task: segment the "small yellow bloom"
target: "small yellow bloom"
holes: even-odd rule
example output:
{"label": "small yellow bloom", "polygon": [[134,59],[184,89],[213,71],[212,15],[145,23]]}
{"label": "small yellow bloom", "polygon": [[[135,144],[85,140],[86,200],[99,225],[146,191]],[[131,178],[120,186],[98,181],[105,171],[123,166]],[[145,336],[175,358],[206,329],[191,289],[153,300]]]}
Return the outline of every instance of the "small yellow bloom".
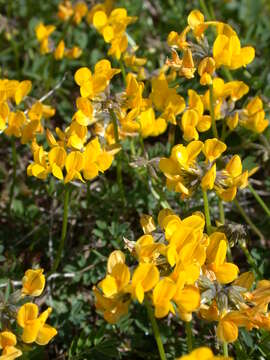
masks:
{"label": "small yellow bloom", "polygon": [[159,273],[158,269],[154,264],[148,263],[140,263],[136,269],[133,275],[132,280],[132,288],[133,296],[136,297],[139,302],[142,303],[144,299],[144,294],[154,288],[157,283],[158,283],[159,279]]}
{"label": "small yellow bloom", "polygon": [[240,41],[236,34],[231,36],[228,36],[224,34],[219,34],[216,39],[213,46],[213,56],[215,60],[217,68],[223,65],[227,67],[232,70],[237,69],[248,64],[252,62],[255,56],[255,51],[253,47],[245,47],[241,48]]}
{"label": "small yellow bloom", "polygon": [[38,317],[38,305],[31,303],[27,303],[22,305],[19,310],[17,316],[17,322],[19,326],[23,328],[22,340],[26,343],[31,343],[35,342],[40,345],[46,345],[57,333],[56,329],[46,324],[47,319],[52,310],[53,309],[49,308],[45,311]]}
{"label": "small yellow bloom", "polygon": [[39,269],[33,270],[31,269],[26,271],[24,276],[22,280],[23,287],[22,289],[22,293],[23,295],[34,296],[40,296],[44,289],[45,285],[45,277],[43,274],[44,269]]}
{"label": "small yellow bloom", "polygon": [[205,347],[201,347],[197,349],[192,351],[189,355],[186,355],[182,356],[176,360],[220,360],[232,360],[232,358],[226,357],[214,356],[213,352],[209,348]]}
{"label": "small yellow bloom", "polygon": [[75,179],[79,179],[80,181],[85,182],[84,181],[80,173],[83,170],[84,166],[84,157],[82,153],[78,151],[71,151],[67,156],[65,160],[65,166],[67,174],[66,175],[64,182],[67,183]]}
{"label": "small yellow bloom", "polygon": [[22,356],[22,351],[13,346],[8,346],[4,348],[1,357],[0,355],[0,360],[12,360],[17,358],[21,356]]}
{"label": "small yellow bloom", "polygon": [[170,312],[175,313],[172,302],[171,301],[173,298],[177,289],[175,283],[170,278],[166,277],[159,281],[157,285],[155,287],[153,293],[153,304],[155,308],[155,317],[160,318],[165,317]]}
{"label": "small yellow bloom", "polygon": [[226,144],[219,140],[215,138],[211,139],[207,139],[204,144],[204,146],[202,150],[206,158],[209,162],[211,162],[215,160],[221,156],[221,155],[227,148]]}
{"label": "small yellow bloom", "polygon": [[8,331],[4,331],[0,333],[0,349],[3,349],[10,346],[15,346],[17,342],[16,337],[12,332]]}
{"label": "small yellow bloom", "polygon": [[64,56],[65,49],[65,45],[64,40],[61,40],[57,46],[54,52],[54,58],[57,60],[61,60]]}

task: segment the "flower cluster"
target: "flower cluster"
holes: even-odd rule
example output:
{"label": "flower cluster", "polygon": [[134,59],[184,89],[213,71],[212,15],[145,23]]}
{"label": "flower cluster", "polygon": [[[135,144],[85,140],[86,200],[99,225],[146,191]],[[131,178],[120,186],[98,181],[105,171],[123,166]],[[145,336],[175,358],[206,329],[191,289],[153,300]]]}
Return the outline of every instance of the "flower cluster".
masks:
{"label": "flower cluster", "polygon": [[176,215],[172,210],[166,209],[159,212],[158,219],[159,227],[157,228],[152,217],[144,215],[141,219],[141,223],[144,233],[136,242],[126,241],[126,245],[132,256],[137,262],[136,267],[132,266],[132,271],[125,262],[125,256],[122,251],[116,250],[110,254],[107,264],[107,275],[94,289],[96,300],[96,308],[103,313],[104,318],[110,323],[116,323],[121,316],[125,315],[128,311],[131,300],[153,305],[155,317],[162,318],[171,313],[178,316],[185,322],[190,322],[194,313],[203,320],[218,322],[217,337],[222,342],[233,342],[238,338],[238,327],[244,327],[249,331],[255,328],[259,328],[269,330],[270,322],[269,313],[265,310],[270,300],[268,295],[269,281],[263,280],[258,283],[256,290],[249,291],[254,282],[254,275],[250,272],[243,273],[239,276],[239,266],[225,260],[229,245],[227,238],[223,232],[215,231],[208,236],[204,231],[205,221],[202,213],[197,212],[183,219]]}
{"label": "flower cluster", "polygon": [[42,120],[52,117],[55,113],[55,109],[48,105],[44,105],[41,101],[32,101],[32,105],[28,106],[24,104],[26,109],[23,111],[17,108],[31,91],[32,87],[32,83],[28,80],[24,80],[20,82],[16,80],[2,79],[0,82],[0,90],[1,94],[0,105],[0,131],[5,133],[9,137],[13,136],[21,139],[21,143],[24,144],[28,143],[34,140],[37,134],[41,134],[44,132],[44,128],[42,124]]}
{"label": "flower cluster", "polygon": [[128,25],[136,20],[136,18],[128,16],[125,8],[117,8],[113,10],[109,13],[104,9],[95,8],[92,15],[92,23],[93,25],[103,37],[105,42],[110,44],[111,46],[107,54],[117,58],[115,59],[120,59],[121,55],[127,50],[128,44],[128,40],[127,36],[125,32]]}
{"label": "flower cluster", "polygon": [[[165,174],[168,188],[169,189],[180,193],[182,197],[190,197],[200,187],[204,190],[214,190],[223,201],[231,201],[235,198],[238,188],[242,189],[248,185],[248,178],[256,169],[251,172],[243,171],[240,157],[237,155],[232,156],[223,168],[217,170],[217,160],[221,158],[222,153],[227,149],[226,144],[215,138],[211,139],[207,139],[204,143],[198,140],[192,141],[186,146],[180,144],[173,147],[170,158],[162,158],[159,164],[161,171]],[[201,151],[204,155],[206,161],[197,161]]]}
{"label": "flower cluster", "polygon": [[52,310],[50,307],[39,315],[39,307],[31,300],[41,295],[45,286],[45,277],[43,273],[43,269],[31,269],[26,271],[22,281],[22,290],[10,294],[9,298],[1,304],[2,308],[2,330],[0,333],[0,347],[2,350],[2,354],[1,359],[6,360],[12,360],[21,356],[22,354],[23,344],[30,344],[35,343],[39,345],[47,345],[57,333],[56,329],[46,323],[47,320]]}
{"label": "flower cluster", "polygon": [[[119,72],[118,69],[112,69],[109,60],[101,60],[96,64],[94,75],[89,68],[80,68],[75,74],[75,81],[80,87],[81,97],[78,97],[76,103],[78,109],[73,116],[71,124],[63,131],[57,127],[55,130],[58,140],[48,128],[46,131],[46,137],[49,150],[44,149],[44,145],[39,145],[36,140],[32,141],[32,150],[34,161],[27,167],[27,174],[45,180],[50,173],[58,179],[62,180],[66,183],[77,179],[83,182],[94,179],[100,172],[104,172],[112,165],[114,150],[107,149],[102,145],[97,137],[89,140],[89,134],[87,126],[94,122],[95,110],[92,101],[98,101],[108,86],[112,77]],[[65,169],[65,177],[62,171]]]}

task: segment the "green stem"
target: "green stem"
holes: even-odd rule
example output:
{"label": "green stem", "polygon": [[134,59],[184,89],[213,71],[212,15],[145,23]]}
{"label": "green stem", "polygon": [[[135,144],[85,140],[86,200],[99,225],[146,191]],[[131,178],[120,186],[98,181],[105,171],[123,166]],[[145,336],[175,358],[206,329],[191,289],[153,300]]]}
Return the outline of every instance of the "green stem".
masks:
{"label": "green stem", "polygon": [[225,222],[225,217],[224,208],[223,204],[222,199],[218,198],[219,208],[220,221],[224,226]]}
{"label": "green stem", "polygon": [[191,321],[189,322],[185,322],[185,326],[186,336],[187,340],[188,352],[191,352],[193,349],[193,338],[192,329],[192,325]]}
{"label": "green stem", "polygon": [[227,126],[226,121],[227,120],[223,119],[222,129],[221,136],[221,141],[225,142],[223,141],[225,140],[227,135],[226,132],[226,124]]}
{"label": "green stem", "polygon": [[68,219],[69,203],[70,191],[70,187],[67,183],[67,185],[64,185],[64,204],[63,213],[62,228],[61,237],[58,249],[54,263],[51,271],[50,274],[56,272],[59,266],[64,248],[65,244],[66,237],[67,231]]}
{"label": "green stem", "polygon": [[255,260],[254,260],[247,247],[245,241],[241,241],[240,244],[240,246],[249,264],[253,269],[254,271],[257,275],[259,279],[262,279],[263,276],[257,265]]}
{"label": "green stem", "polygon": [[214,137],[218,139],[219,138],[218,135],[216,124],[214,109],[214,99],[213,84],[209,85],[209,91],[210,109],[210,113],[212,125],[212,129]]}
{"label": "green stem", "polygon": [[[125,198],[124,193],[123,181],[122,174],[122,165],[121,160],[118,155],[117,157],[116,155],[117,174],[117,180],[118,186],[122,195],[123,202]],[[111,119],[113,123],[114,135],[116,145],[117,144],[120,142],[118,129],[118,123],[116,115],[112,108],[109,108],[109,112]]]}
{"label": "green stem", "polygon": [[176,126],[170,123],[169,125],[168,140],[168,141],[170,145],[170,148],[171,150],[175,143],[175,136],[176,130]]}
{"label": "green stem", "polygon": [[239,212],[242,216],[246,222],[248,224],[255,234],[257,234],[261,241],[264,242],[264,237],[260,230],[259,230],[246,213],[245,211],[236,198],[235,197],[234,201],[233,201]]}
{"label": "green stem", "polygon": [[199,0],[200,5],[207,19],[207,20],[211,20],[211,16],[206,5],[205,1],[203,0]]}
{"label": "green stem", "polygon": [[210,216],[209,205],[208,201],[207,192],[203,190],[202,191],[203,195],[204,207],[204,211],[205,215],[206,223],[207,234],[210,235],[211,233],[211,221]]}
{"label": "green stem", "polygon": [[229,343],[225,342],[223,344],[223,355],[226,357],[228,357],[228,344]]}
{"label": "green stem", "polygon": [[12,153],[13,172],[12,175],[12,182],[10,190],[9,202],[8,209],[9,213],[11,212],[14,195],[15,186],[17,174],[17,154],[15,140],[13,136],[11,137]]}
{"label": "green stem", "polygon": [[227,67],[224,67],[223,66],[222,71],[227,79],[229,81],[233,81],[233,77],[230,71]]}
{"label": "green stem", "polygon": [[122,59],[120,59],[119,62],[120,67],[123,79],[123,80],[126,86],[126,72],[124,64]]}
{"label": "green stem", "polygon": [[151,323],[154,335],[157,345],[160,357],[161,360],[166,360],[166,356],[162,342],[159,330],[158,325],[155,318],[151,305],[149,302],[146,302],[147,313]]}
{"label": "green stem", "polygon": [[117,118],[115,112],[114,113],[113,109],[109,108],[109,112],[111,119],[113,123],[114,135],[115,141],[118,145],[119,141],[119,136],[118,127]]}
{"label": "green stem", "polygon": [[252,186],[249,182],[248,187],[249,189],[252,194],[256,200],[268,216],[270,217],[270,209],[268,207],[257,192]]}

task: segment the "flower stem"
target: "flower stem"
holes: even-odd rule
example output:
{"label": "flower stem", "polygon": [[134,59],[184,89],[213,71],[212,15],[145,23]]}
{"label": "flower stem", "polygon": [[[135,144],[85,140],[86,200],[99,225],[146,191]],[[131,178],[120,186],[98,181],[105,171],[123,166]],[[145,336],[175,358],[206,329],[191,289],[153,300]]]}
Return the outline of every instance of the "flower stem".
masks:
{"label": "flower stem", "polygon": [[161,360],[166,360],[166,356],[162,342],[158,326],[150,303],[146,301],[146,305],[148,316],[150,320],[152,326],[153,332],[157,345],[160,357]]}
{"label": "flower stem", "polygon": [[270,209],[268,207],[257,192],[252,186],[249,182],[248,187],[249,189],[252,194],[256,200],[268,216],[270,217]]}
{"label": "flower stem", "polygon": [[175,143],[175,138],[176,126],[172,124],[169,124],[168,139],[168,141],[170,145],[170,148],[171,150]]}
{"label": "flower stem", "polygon": [[253,269],[257,275],[259,279],[262,279],[263,276],[256,263],[249,251],[248,249],[245,241],[241,241],[240,244],[240,246],[249,264]]}
{"label": "flower stem", "polygon": [[126,86],[126,72],[124,64],[122,59],[120,59],[119,62],[120,67],[123,79],[123,80]]}
{"label": "flower stem", "polygon": [[17,174],[17,154],[15,141],[14,137],[11,137],[12,153],[13,172],[12,175],[12,182],[10,190],[9,202],[8,207],[8,212],[10,213],[12,208],[12,204],[14,196],[14,192],[16,180]]}
{"label": "flower stem", "polygon": [[209,85],[210,108],[210,112],[212,127],[212,129],[214,137],[218,139],[219,138],[218,135],[216,124],[214,109],[214,99],[213,84]]}
{"label": "flower stem", "polygon": [[246,222],[248,224],[255,234],[257,234],[261,241],[264,242],[264,236],[261,232],[252,221],[246,213],[245,211],[236,198],[235,197],[234,201],[233,201],[239,212],[242,216]]}
{"label": "flower stem", "polygon": [[118,129],[117,118],[115,112],[114,113],[113,109],[109,108],[109,112],[111,119],[113,123],[113,126],[114,134],[115,141],[118,145],[119,141],[119,134]]}
{"label": "flower stem", "polygon": [[56,272],[59,266],[61,259],[62,254],[64,249],[67,231],[68,218],[69,204],[70,191],[70,187],[68,184],[64,186],[64,204],[63,213],[62,228],[61,237],[58,249],[54,263],[51,271],[49,274]]}
{"label": "flower stem", "polygon": [[[121,159],[118,157],[120,156],[116,156],[117,174],[117,180],[118,186],[122,195],[123,202],[125,198],[124,193],[123,181],[122,174],[122,168]],[[117,119],[116,115],[112,108],[109,108],[109,112],[111,119],[113,123],[114,135],[116,145],[117,143],[118,145],[120,141],[119,136]]]}
{"label": "flower stem", "polygon": [[185,322],[185,328],[186,336],[187,340],[188,352],[191,352],[193,348],[193,338],[192,329],[192,325],[191,321],[189,322]]}
{"label": "flower stem", "polygon": [[206,223],[207,234],[210,235],[211,231],[211,221],[210,216],[209,205],[208,201],[207,192],[203,190],[202,191],[203,195],[204,207],[204,211],[205,215]]}
{"label": "flower stem", "polygon": [[223,344],[223,355],[226,357],[228,357],[228,344],[229,343],[225,342]]}
{"label": "flower stem", "polygon": [[219,208],[220,221],[222,224],[223,226],[225,223],[225,217],[224,208],[223,204],[222,199],[218,198]]}

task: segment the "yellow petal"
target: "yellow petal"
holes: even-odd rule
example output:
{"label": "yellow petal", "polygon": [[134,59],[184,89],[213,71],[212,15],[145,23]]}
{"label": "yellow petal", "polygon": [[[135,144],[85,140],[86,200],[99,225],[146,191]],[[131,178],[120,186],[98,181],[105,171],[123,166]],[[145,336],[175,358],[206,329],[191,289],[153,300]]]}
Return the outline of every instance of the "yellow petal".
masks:
{"label": "yellow petal", "polygon": [[8,331],[4,331],[0,333],[0,349],[2,349],[8,346],[15,346],[17,342],[16,337],[12,332]]}
{"label": "yellow petal", "polygon": [[78,69],[75,74],[74,77],[75,81],[77,84],[77,85],[81,86],[85,83],[91,79],[92,75],[91,71],[86,67],[81,67],[83,68]]}
{"label": "yellow petal", "polygon": [[230,283],[236,279],[238,275],[239,271],[239,269],[235,264],[229,263],[225,263],[221,265],[220,265],[216,268],[215,273],[217,280],[222,284],[226,284]]}
{"label": "yellow petal", "polygon": [[28,320],[24,327],[22,337],[22,341],[26,343],[32,343],[37,340],[36,339],[38,335],[39,331],[42,326],[41,321],[38,319],[34,319],[36,320]]}
{"label": "yellow petal", "polygon": [[233,322],[224,320],[220,320],[217,329],[217,336],[220,341],[230,343],[236,341],[238,337],[238,328]]}
{"label": "yellow petal", "polygon": [[31,303],[27,303],[23,305],[22,305],[19,310],[17,314],[17,321],[20,327],[21,326],[23,328],[25,327],[28,321],[37,319],[38,313],[38,306],[35,304]]}
{"label": "yellow petal", "polygon": [[36,296],[40,296],[44,289],[45,285],[45,277],[43,274],[44,269],[39,269],[33,270],[31,269],[26,271],[24,276],[22,280],[23,285],[22,292],[25,295]]}
{"label": "yellow petal", "polygon": [[45,325],[41,327],[38,333],[37,337],[35,341],[38,345],[44,345],[48,344],[51,339],[57,334],[57,330],[53,327],[49,326],[51,325],[43,324]]}

